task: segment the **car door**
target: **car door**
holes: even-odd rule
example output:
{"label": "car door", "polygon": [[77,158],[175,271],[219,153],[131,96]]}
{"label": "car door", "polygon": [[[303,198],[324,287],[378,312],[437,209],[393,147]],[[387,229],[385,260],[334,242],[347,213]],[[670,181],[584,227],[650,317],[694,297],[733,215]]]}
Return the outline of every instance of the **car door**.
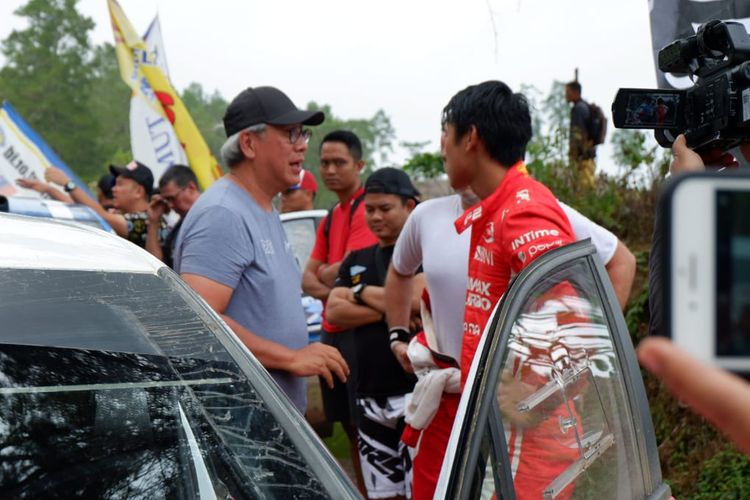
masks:
{"label": "car door", "polygon": [[646,395],[631,340],[609,279],[591,244],[584,241],[550,252],[536,260],[515,278],[495,310],[474,361],[456,419],[435,498],[617,498],[670,498],[670,488],[663,482]]}

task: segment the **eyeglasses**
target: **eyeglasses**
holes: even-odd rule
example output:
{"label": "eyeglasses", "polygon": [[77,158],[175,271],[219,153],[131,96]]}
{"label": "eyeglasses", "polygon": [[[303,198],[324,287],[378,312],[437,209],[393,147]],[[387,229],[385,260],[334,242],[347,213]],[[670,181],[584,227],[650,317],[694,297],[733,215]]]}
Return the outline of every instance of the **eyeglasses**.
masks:
{"label": "eyeglasses", "polygon": [[288,130],[290,144],[295,145],[301,138],[306,145],[311,138],[312,132],[310,129],[305,128],[301,127],[295,127]]}
{"label": "eyeglasses", "polygon": [[173,204],[175,201],[177,196],[186,189],[186,187],[182,187],[184,188],[179,189],[175,194],[167,196],[168,195],[162,195],[161,198],[165,201],[170,204]]}

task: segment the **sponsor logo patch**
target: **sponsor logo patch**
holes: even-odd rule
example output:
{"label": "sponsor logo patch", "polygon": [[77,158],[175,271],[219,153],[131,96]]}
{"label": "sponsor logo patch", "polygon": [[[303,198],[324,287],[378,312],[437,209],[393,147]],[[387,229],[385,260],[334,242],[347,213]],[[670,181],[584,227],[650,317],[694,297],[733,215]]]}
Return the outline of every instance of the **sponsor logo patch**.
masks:
{"label": "sponsor logo patch", "polygon": [[529,231],[514,239],[512,243],[512,250],[516,250],[520,247],[526,244],[530,243],[539,238],[544,237],[556,237],[560,236],[560,232],[556,229],[542,229],[536,230]]}
{"label": "sponsor logo patch", "polygon": [[482,246],[477,246],[474,253],[473,259],[487,265],[494,266],[494,260],[493,253],[488,249]]}

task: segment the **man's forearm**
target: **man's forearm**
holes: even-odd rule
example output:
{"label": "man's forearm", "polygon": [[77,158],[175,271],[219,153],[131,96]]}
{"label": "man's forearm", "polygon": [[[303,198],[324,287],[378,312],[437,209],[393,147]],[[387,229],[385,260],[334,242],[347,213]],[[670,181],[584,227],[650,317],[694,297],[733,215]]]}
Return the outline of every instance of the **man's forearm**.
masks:
{"label": "man's forearm", "polygon": [[337,297],[332,295],[327,304],[326,311],[326,318],[329,323],[341,328],[347,329],[378,322],[383,319],[383,313],[365,305],[354,304],[340,297]]}
{"label": "man's forearm", "polygon": [[388,272],[384,291],[387,321],[390,327],[400,326],[405,327],[409,325],[411,314],[411,304],[414,286],[414,276],[405,276],[398,273],[390,266]]}
{"label": "man's forearm", "polygon": [[363,290],[360,297],[366,305],[384,314],[386,310],[385,291],[384,287],[368,285]]}
{"label": "man's forearm", "polygon": [[306,270],[303,275],[302,288],[305,293],[313,297],[323,301],[327,300],[329,293],[330,295],[331,288],[322,283],[315,275],[314,273]]}
{"label": "man's forearm", "polygon": [[127,223],[125,219],[122,215],[109,213],[95,200],[86,194],[86,193],[81,187],[77,187],[69,193],[72,199],[77,203],[85,205],[92,209],[110,225],[120,237],[128,237],[128,232]]}
{"label": "man's forearm", "polygon": [[321,282],[329,288],[333,288],[339,273],[341,263],[339,262],[334,264],[328,265],[322,265],[323,269],[319,274]]}
{"label": "man's forearm", "polygon": [[624,310],[627,304],[630,294],[636,271],[636,260],[634,256],[626,246],[619,240],[615,253],[610,261],[606,264],[606,269],[618,300],[620,307]]}
{"label": "man's forearm", "polygon": [[163,253],[159,233],[160,221],[149,221],[145,246],[146,250],[157,258],[163,261]]}
{"label": "man's forearm", "polygon": [[230,317],[224,314],[220,314],[223,320],[227,323],[237,336],[267,370],[274,369],[288,371],[291,362],[293,358],[294,351],[282,345],[259,336],[246,329]]}

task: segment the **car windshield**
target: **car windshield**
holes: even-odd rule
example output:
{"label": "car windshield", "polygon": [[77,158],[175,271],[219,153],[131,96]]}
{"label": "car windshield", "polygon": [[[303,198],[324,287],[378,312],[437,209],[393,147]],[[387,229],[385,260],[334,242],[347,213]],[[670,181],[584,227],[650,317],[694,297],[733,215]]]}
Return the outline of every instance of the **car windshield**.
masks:
{"label": "car windshield", "polygon": [[3,286],[0,292],[0,452],[0,491],[2,498],[70,497],[103,498],[330,498],[341,490],[330,458],[323,454],[321,445],[301,424],[302,420],[259,365],[247,356],[169,271],[164,269],[158,275],[106,272],[6,269],[0,271]]}

